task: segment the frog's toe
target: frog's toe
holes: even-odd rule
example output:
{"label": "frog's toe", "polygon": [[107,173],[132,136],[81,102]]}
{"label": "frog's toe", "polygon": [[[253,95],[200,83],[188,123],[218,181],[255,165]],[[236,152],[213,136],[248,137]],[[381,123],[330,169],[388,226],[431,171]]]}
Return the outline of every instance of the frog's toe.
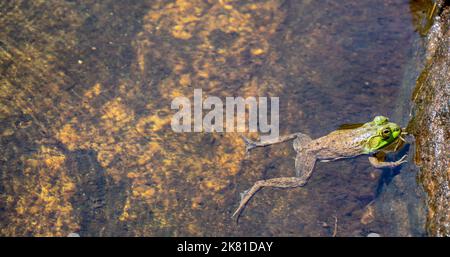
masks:
{"label": "frog's toe", "polygon": [[401,159],[396,162],[399,164],[399,165],[404,163],[408,162],[407,157],[409,156],[405,154]]}
{"label": "frog's toe", "polygon": [[249,139],[244,136],[241,136],[245,143],[245,151],[247,155],[252,149],[253,149],[257,147],[257,144],[253,141]]}
{"label": "frog's toe", "polygon": [[241,193],[240,194],[240,201],[242,202],[244,198],[248,193],[250,190],[251,189],[248,189],[246,190]]}
{"label": "frog's toe", "polygon": [[240,202],[239,206],[232,215],[231,217],[233,218],[234,217],[238,218],[238,217],[240,213],[243,209],[245,205],[248,201],[249,199],[248,195],[250,191],[250,189],[246,190],[241,193],[240,194]]}

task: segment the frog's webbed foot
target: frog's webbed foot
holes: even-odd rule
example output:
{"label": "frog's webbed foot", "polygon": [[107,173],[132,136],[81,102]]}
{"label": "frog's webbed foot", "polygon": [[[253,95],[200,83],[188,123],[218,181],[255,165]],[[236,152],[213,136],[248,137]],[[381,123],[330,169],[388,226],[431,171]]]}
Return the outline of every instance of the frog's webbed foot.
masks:
{"label": "frog's webbed foot", "polygon": [[257,143],[249,139],[244,136],[241,136],[245,143],[245,154],[248,155],[251,150],[257,147]]}
{"label": "frog's webbed foot", "polygon": [[402,158],[396,161],[392,162],[385,162],[381,159],[374,156],[369,157],[369,161],[373,167],[381,169],[384,168],[393,168],[401,165],[402,164],[407,162],[407,155],[404,155]]}
{"label": "frog's webbed foot", "polygon": [[236,217],[236,219],[238,219],[241,212],[247,203],[251,198],[260,188],[261,187],[256,188],[256,182],[253,187],[240,193],[240,197],[241,197],[239,206],[233,214],[231,218]]}

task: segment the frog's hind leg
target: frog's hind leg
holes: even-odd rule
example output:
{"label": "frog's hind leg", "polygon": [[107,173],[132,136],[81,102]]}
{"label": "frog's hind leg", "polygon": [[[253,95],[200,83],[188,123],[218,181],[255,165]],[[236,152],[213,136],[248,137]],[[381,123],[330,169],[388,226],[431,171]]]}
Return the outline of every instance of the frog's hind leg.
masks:
{"label": "frog's hind leg", "polygon": [[[311,141],[310,137],[304,134],[300,133],[297,133],[289,135],[280,138],[277,142],[271,142],[274,143],[283,142],[295,138],[294,144],[294,148],[297,153],[295,160],[295,169],[297,177],[283,177],[257,181],[250,189],[246,191],[241,194],[241,200],[239,206],[232,216],[238,216],[245,206],[255,193],[263,187],[268,187],[291,188],[295,187],[304,186],[309,179],[311,175],[316,161],[316,157],[308,151],[306,145]],[[269,142],[265,142],[265,145],[258,145],[253,147],[269,145]]]}
{"label": "frog's hind leg", "polygon": [[238,217],[241,212],[245,206],[255,193],[264,187],[290,188],[302,186],[306,184],[308,180],[308,177],[282,177],[280,178],[276,178],[265,180],[260,180],[255,183],[250,189],[241,194],[241,200],[239,206],[233,214],[232,217]]}
{"label": "frog's hind leg", "polygon": [[[250,189],[241,194],[241,200],[239,206],[232,216],[232,217],[236,216],[237,218],[245,206],[255,193],[262,188],[265,187],[291,188],[303,186],[307,183],[312,173],[316,159],[312,155],[308,155],[303,157],[298,152],[296,160],[296,173],[300,176],[296,177],[286,177],[276,178],[265,180],[260,180],[255,183]],[[305,162],[303,164],[299,163],[303,161]]]}
{"label": "frog's hind leg", "polygon": [[297,153],[295,160],[295,171],[297,177],[303,177],[307,175],[308,179],[315,165],[316,160],[316,156],[312,153],[308,151],[308,144],[313,140],[307,135],[303,134],[299,134],[295,140],[293,146]]}
{"label": "frog's hind leg", "polygon": [[291,140],[292,140],[298,137],[298,135],[304,135],[300,133],[293,133],[295,134],[291,134],[283,136],[278,137],[278,138],[261,141],[259,142],[253,141],[249,139],[244,136],[241,136],[245,143],[246,149],[246,153],[247,153],[251,150],[257,147],[263,147],[288,141]]}

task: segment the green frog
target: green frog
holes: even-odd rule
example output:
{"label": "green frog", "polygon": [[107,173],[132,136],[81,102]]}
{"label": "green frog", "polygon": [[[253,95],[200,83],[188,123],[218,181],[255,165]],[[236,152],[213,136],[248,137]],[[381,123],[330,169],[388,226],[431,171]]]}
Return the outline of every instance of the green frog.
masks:
{"label": "green frog", "polygon": [[264,187],[269,187],[290,188],[304,186],[310,177],[314,168],[316,161],[325,162],[334,161],[339,159],[355,157],[361,155],[369,155],[369,162],[376,168],[380,168],[395,167],[407,162],[405,154],[400,160],[392,162],[384,162],[386,153],[397,151],[404,145],[405,141],[401,136],[406,133],[400,126],[395,123],[389,122],[389,118],[382,116],[376,116],[372,121],[365,123],[343,125],[336,130],[322,137],[315,139],[311,139],[308,135],[301,133],[296,133],[276,138],[278,139],[256,142],[243,137],[246,144],[246,153],[257,147],[261,147],[293,140],[293,146],[296,152],[295,165],[295,172],[296,176],[290,177],[283,177],[257,181],[250,189],[241,194],[241,201],[239,206],[232,216],[238,216],[252,196],[260,189]]}

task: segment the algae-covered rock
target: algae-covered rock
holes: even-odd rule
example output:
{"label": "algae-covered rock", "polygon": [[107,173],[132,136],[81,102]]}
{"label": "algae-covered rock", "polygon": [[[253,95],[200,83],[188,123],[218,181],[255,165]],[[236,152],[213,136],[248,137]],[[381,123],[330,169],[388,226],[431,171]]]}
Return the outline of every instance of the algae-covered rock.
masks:
{"label": "algae-covered rock", "polygon": [[437,15],[433,26],[429,29],[426,40],[426,64],[418,79],[412,100],[415,105],[413,111],[413,117],[407,129],[414,135],[416,142],[415,162],[420,168],[419,179],[427,194],[428,213],[427,218],[427,229],[429,234],[433,236],[450,236],[450,211],[449,207],[450,197],[450,170],[449,165],[450,147],[448,143],[450,134],[450,115],[449,111],[450,81],[450,7],[444,5],[442,0],[437,6],[442,6],[437,11]]}

